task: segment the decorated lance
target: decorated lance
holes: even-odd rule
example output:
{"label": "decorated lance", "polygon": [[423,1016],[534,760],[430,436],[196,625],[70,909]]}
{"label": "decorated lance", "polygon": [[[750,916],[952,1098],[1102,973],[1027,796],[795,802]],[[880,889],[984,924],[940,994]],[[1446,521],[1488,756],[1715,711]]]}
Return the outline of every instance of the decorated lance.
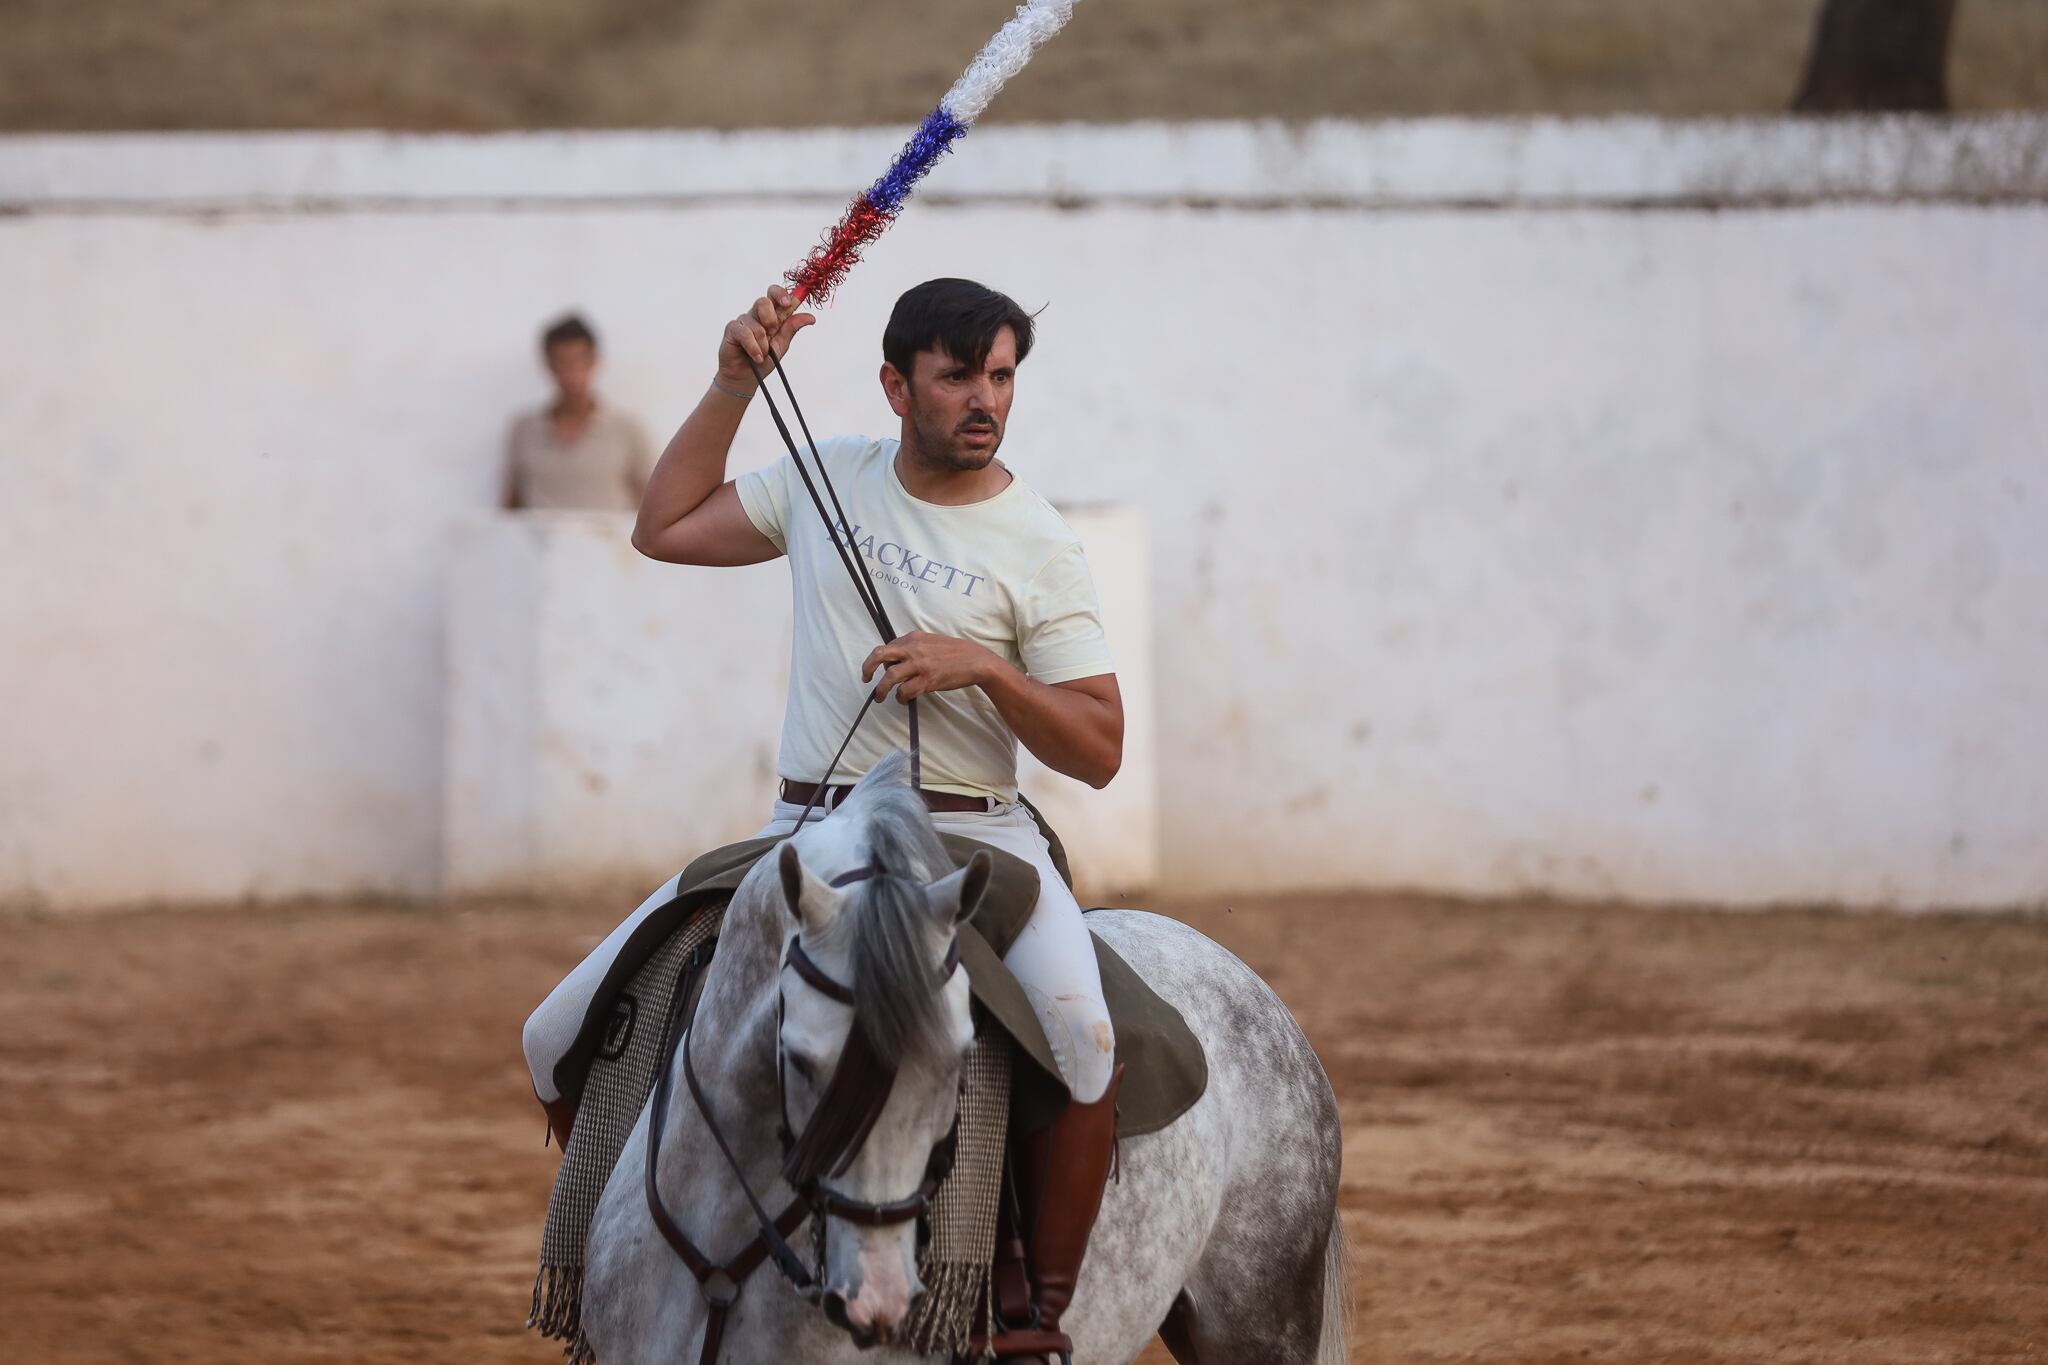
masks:
{"label": "decorated lance", "polygon": [[796,302],[826,302],[868,245],[875,241],[900,212],[918,182],[959,137],[965,134],[1007,81],[1023,69],[1037,49],[1061,29],[1071,16],[1076,0],[1027,0],[991,39],[897,155],[886,173],[851,203],[841,218],[800,266],[786,274]]}
{"label": "decorated lance", "polygon": [[[778,308],[785,317],[803,302],[825,303],[869,244],[876,240],[903,208],[917,183],[983,113],[996,94],[1071,17],[1076,0],[1026,0],[985,46],[908,141],[882,177],[853,200],[841,218],[800,266],[787,273],[791,297]],[[885,643],[896,635],[874,590],[838,536],[818,486],[822,485],[844,525],[845,516],[778,357],[771,348],[768,365],[780,378],[817,470],[815,484],[771,396],[768,403],[777,428],[855,587]],[[831,783],[859,726],[877,699],[870,693],[795,825],[800,830]],[[922,786],[917,702],[911,699],[907,711],[912,787]],[[767,394],[766,376],[755,366],[758,391]]]}

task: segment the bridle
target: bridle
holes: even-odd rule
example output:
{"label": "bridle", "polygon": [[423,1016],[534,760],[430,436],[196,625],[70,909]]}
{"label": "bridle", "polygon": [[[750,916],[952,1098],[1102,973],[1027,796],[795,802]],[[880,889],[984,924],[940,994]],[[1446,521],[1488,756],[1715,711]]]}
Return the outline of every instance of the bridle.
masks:
{"label": "bridle", "polygon": [[[717,1359],[727,1313],[738,1299],[742,1282],[765,1260],[770,1260],[804,1300],[821,1303],[827,1217],[869,1227],[891,1226],[924,1217],[934,1193],[951,1172],[958,1144],[958,1113],[945,1136],[934,1144],[917,1190],[903,1199],[872,1203],[849,1198],[814,1176],[792,1186],[796,1196],[778,1217],[771,1218],[750,1184],[710,1105],[693,1063],[689,1002],[714,945],[705,944],[689,955],[680,970],[668,1037],[652,1098],[644,1186],[649,1212],[658,1230],[695,1278],[708,1309],[700,1365],[710,1365]],[[756,1219],[757,1234],[742,1250],[722,1263],[713,1262],[683,1231],[659,1194],[657,1172],[678,1044],[685,1082],[702,1118]],[[842,1086],[877,1084],[884,1100],[895,1079],[895,1068],[875,1057],[856,1018],[840,1059],[805,1129],[817,1124]],[[791,937],[782,965],[828,999],[852,1007],[855,993],[822,970],[802,947],[800,934]],[[789,1124],[782,1029],[783,1002],[778,988],[776,1047],[779,1135],[786,1162],[802,1139]],[[813,1270],[789,1245],[788,1238],[808,1219],[813,1222]],[[841,1174],[858,1152],[873,1122],[860,1124],[830,1173]],[[942,987],[959,968],[961,947],[956,934],[941,965],[938,982]],[[885,874],[871,865],[833,879],[835,888]]]}
{"label": "bridle", "polygon": [[[872,1227],[887,1226],[924,1215],[930,1196],[951,1170],[957,1144],[957,1113],[952,1127],[934,1145],[919,1190],[904,1199],[878,1204],[851,1199],[812,1175],[792,1183],[799,1197],[819,1211],[852,1223]],[[873,1085],[884,1100],[895,1079],[894,1069],[875,1058],[857,1022],[811,1119],[813,1124],[844,1088]],[[803,949],[800,938],[792,938],[783,965],[824,996],[850,1008],[856,1002],[853,992],[824,973]],[[777,1081],[781,1115],[778,1132],[786,1164],[800,1141],[787,1116],[786,1052],[781,1044],[781,1003],[778,999]],[[865,1141],[869,1127],[863,1123],[850,1139],[833,1167],[833,1175],[844,1171]],[[948,981],[958,966],[960,947],[956,936],[941,967],[939,982]]]}

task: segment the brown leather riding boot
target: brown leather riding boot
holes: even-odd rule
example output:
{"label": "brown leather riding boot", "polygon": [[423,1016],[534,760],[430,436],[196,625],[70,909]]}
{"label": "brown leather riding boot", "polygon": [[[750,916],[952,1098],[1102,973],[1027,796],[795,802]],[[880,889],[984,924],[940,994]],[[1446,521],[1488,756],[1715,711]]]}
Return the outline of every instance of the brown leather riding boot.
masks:
{"label": "brown leather riding boot", "polygon": [[1113,1161],[1116,1138],[1116,1100],[1124,1068],[1118,1066],[1103,1097],[1090,1104],[1070,1103],[1053,1123],[1023,1141],[1015,1167],[1023,1216],[1029,1278],[1037,1318],[1027,1327],[1020,1324],[997,1334],[990,1347],[997,1360],[1066,1357],[1072,1343],[1060,1327],[1061,1319],[1071,1300]]}

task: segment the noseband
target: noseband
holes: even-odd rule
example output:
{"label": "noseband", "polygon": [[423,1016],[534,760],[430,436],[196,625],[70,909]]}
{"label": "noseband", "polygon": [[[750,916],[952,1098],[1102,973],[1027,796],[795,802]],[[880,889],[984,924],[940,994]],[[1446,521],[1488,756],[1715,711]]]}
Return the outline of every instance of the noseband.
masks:
{"label": "noseband", "polygon": [[[826,1217],[870,1227],[890,1226],[923,1217],[931,1197],[953,1167],[958,1137],[958,1113],[946,1136],[933,1145],[919,1189],[906,1198],[881,1204],[850,1199],[813,1176],[793,1186],[797,1197],[773,1219],[753,1191],[712,1110],[693,1063],[687,1007],[711,951],[708,944],[689,956],[681,968],[668,1040],[652,1097],[644,1186],[650,1214],[658,1230],[697,1280],[708,1309],[699,1365],[712,1365],[719,1353],[726,1315],[738,1298],[741,1284],[763,1260],[770,1260],[801,1296],[816,1304],[822,1296]],[[758,1231],[746,1247],[723,1264],[712,1262],[682,1230],[659,1195],[657,1171],[678,1044],[682,1053],[682,1071],[692,1099],[755,1217]],[[875,1057],[857,1020],[805,1132],[818,1123],[828,1104],[855,1086],[880,1085],[883,1100],[895,1081],[895,1068]],[[855,992],[827,975],[802,948],[799,935],[791,938],[783,965],[828,998],[852,1007]],[[784,1051],[781,1038],[782,1000],[778,991],[777,1038],[778,1133],[786,1160],[803,1138],[792,1133],[788,1118]],[[807,1218],[813,1221],[815,1272],[790,1248],[787,1239]],[[870,1116],[836,1160],[833,1175],[842,1172],[857,1153],[874,1121]],[[943,962],[938,982],[942,987],[959,967],[960,945],[956,935]],[[830,883],[837,888],[882,874],[872,865],[843,875]]]}

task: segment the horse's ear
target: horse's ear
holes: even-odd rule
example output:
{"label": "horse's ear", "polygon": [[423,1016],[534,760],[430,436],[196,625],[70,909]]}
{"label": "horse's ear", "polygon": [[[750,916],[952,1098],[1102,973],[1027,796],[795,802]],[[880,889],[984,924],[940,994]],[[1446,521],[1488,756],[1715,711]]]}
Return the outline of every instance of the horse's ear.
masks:
{"label": "horse's ear", "polygon": [[804,867],[793,843],[785,842],[780,848],[778,856],[778,873],[786,907],[801,928],[820,929],[830,917],[833,895],[831,888]]}
{"label": "horse's ear", "polygon": [[932,884],[929,893],[935,911],[957,923],[965,922],[974,913],[987,889],[993,874],[993,858],[986,850],[977,850],[966,866]]}

